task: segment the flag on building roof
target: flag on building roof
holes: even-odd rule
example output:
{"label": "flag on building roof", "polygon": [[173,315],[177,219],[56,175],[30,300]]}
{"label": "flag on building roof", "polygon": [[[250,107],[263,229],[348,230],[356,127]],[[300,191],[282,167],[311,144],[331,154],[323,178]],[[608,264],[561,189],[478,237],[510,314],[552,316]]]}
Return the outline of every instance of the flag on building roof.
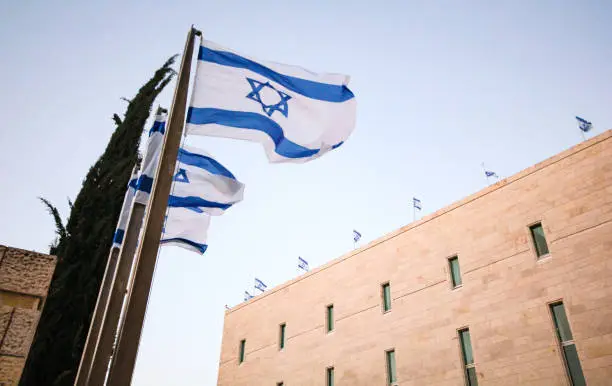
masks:
{"label": "flag on building roof", "polygon": [[354,242],[358,242],[362,236],[357,230],[353,230],[353,236]]}
{"label": "flag on building roof", "polygon": [[135,194],[137,181],[138,177],[138,168],[136,165],[133,169],[130,179],[128,183],[117,226],[113,239],[113,248],[120,248],[124,237],[126,228],[133,202]]}
{"label": "flag on building roof", "polygon": [[491,171],[485,170],[485,174],[487,178],[490,177],[492,177],[499,178],[497,174],[495,172]]}
{"label": "flag on building roof", "polygon": [[267,287],[262,281],[257,278],[255,278],[255,282],[254,287],[256,289],[258,289],[263,292],[264,291],[265,291]]}
{"label": "flag on building roof", "polygon": [[192,101],[188,111],[186,130],[187,134],[223,137],[257,142],[262,144],[270,162],[306,162],[342,145],[354,130],[356,115],[356,104],[354,96],[348,86],[349,76],[335,74],[318,74],[296,66],[260,61],[244,56],[203,39],[199,52]]}
{"label": "flag on building roof", "polygon": [[254,296],[249,293],[249,292],[245,290],[244,293],[244,301],[248,301],[250,299],[254,297]]}
{"label": "flag on building roof", "polygon": [[308,262],[304,259],[300,257],[298,257],[298,267],[304,270],[305,271],[309,271],[309,266]]}
{"label": "flag on building roof", "polygon": [[420,199],[413,197],[413,207],[421,211],[422,207]]}
{"label": "flag on building roof", "polygon": [[578,121],[578,125],[579,129],[583,131],[583,132],[587,132],[591,130],[592,128],[592,123],[580,117],[576,116],[576,120]]}

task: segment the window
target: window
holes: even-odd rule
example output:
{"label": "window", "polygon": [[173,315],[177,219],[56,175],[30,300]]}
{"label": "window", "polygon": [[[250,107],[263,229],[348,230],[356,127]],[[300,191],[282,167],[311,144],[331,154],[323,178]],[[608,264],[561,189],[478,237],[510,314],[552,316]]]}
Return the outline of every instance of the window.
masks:
{"label": "window", "polygon": [[462,280],[461,278],[459,264],[457,255],[448,259],[449,265],[450,274],[451,278],[452,288],[456,288],[461,286],[462,284]]}
{"label": "window", "polygon": [[473,356],[471,341],[469,330],[467,328],[459,331],[459,335],[462,352],[462,356],[463,360],[466,382],[468,386],[476,386],[478,385],[476,373]]}
{"label": "window", "polygon": [[334,324],[333,313],[334,308],[333,303],[332,305],[328,305],[326,311],[326,328],[327,332],[331,332],[334,328]]}
{"label": "window", "polygon": [[244,339],[240,341],[239,354],[239,364],[243,363],[245,358],[245,351],[246,339],[245,341]]}
{"label": "window", "polygon": [[279,350],[280,350],[284,349],[285,343],[285,338],[286,324],[284,323],[280,325],[279,334]]}
{"label": "window", "polygon": [[530,229],[536,251],[538,258],[549,254],[549,250],[541,223],[538,223],[531,226],[530,225]]}
{"label": "window", "polygon": [[279,382],[278,381],[277,386],[284,386],[284,384],[281,380],[281,382]]}
{"label": "window", "polygon": [[579,386],[586,385],[586,383],[581,366],[565,310],[562,302],[558,302],[550,305],[551,312],[553,317],[555,327],[561,350],[563,354],[566,370],[572,386]]}
{"label": "window", "polygon": [[387,376],[387,383],[390,385],[394,385],[397,381],[396,369],[395,354],[394,350],[387,350],[386,353]]}
{"label": "window", "polygon": [[326,370],[326,386],[334,386],[334,367],[328,367]]}
{"label": "window", "polygon": [[391,301],[390,284],[386,283],[382,285],[382,290],[383,308],[383,312],[386,312],[391,310]]}

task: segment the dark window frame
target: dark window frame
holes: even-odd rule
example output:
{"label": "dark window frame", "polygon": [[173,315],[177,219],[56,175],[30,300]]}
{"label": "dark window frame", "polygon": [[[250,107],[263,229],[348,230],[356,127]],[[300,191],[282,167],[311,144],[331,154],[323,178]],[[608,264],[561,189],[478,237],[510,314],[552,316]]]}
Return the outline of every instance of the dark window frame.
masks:
{"label": "dark window frame", "polygon": [[[542,221],[537,221],[528,225],[528,230],[529,236],[531,240],[531,245],[536,256],[536,260],[540,260],[545,259],[550,256],[550,250],[548,240]],[[546,251],[545,253],[540,250],[541,249],[536,239],[536,235],[534,231],[537,228],[541,228],[544,245]]]}
{"label": "dark window frame", "polygon": [[[392,309],[392,298],[391,293],[390,282],[388,281],[381,284],[381,292],[382,308],[382,312],[385,313],[390,312]],[[388,299],[387,298],[387,295],[385,291],[386,287],[388,290]],[[388,300],[388,306],[387,308],[387,300]]]}
{"label": "dark window frame", "polygon": [[[460,263],[458,258],[458,254],[456,254],[446,258],[449,272],[449,277],[451,288],[451,289],[455,289],[462,288],[463,286],[463,279],[461,273]],[[452,262],[454,261],[458,262],[457,263],[458,277],[459,283],[456,282],[455,277],[453,273],[453,266]]]}
{"label": "dark window frame", "polygon": [[330,333],[334,331],[335,327],[334,312],[334,305],[335,304],[331,303],[326,305],[325,310],[325,327],[326,333]]}

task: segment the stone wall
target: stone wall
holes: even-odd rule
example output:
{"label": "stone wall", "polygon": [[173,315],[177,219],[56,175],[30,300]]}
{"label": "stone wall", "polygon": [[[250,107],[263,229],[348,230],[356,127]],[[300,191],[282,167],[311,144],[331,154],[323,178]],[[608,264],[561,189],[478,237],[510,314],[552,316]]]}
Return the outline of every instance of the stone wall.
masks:
{"label": "stone wall", "polygon": [[19,381],[36,329],[57,261],[56,257],[34,252],[0,245],[0,385],[16,385]]}
{"label": "stone wall", "polygon": [[[386,385],[385,350],[395,349],[398,385],[465,385],[465,379],[458,334],[459,329],[469,327],[479,385],[569,385],[549,306],[553,302],[563,300],[586,381],[590,385],[612,385],[612,131],[608,131],[421,219],[229,310],[225,316],[218,385],[324,385],[326,368],[333,365],[336,385]],[[545,258],[537,258],[528,226],[541,221],[550,252]],[[459,260],[463,284],[458,288],[451,288],[448,258],[457,255]],[[381,304],[381,284],[389,282],[391,287],[392,309],[384,313]],[[325,328],[325,309],[328,304],[334,304],[335,330],[329,334]],[[279,350],[279,326],[286,322],[286,344]],[[244,363],[238,361],[240,342],[244,338],[247,343]]]}

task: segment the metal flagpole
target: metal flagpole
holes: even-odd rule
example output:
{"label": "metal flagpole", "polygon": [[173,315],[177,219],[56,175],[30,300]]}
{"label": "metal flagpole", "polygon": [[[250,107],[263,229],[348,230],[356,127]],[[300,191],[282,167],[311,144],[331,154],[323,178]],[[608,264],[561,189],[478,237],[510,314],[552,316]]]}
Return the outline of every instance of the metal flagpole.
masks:
{"label": "metal flagpole", "polygon": [[110,296],[107,301],[106,308],[97,344],[95,348],[93,360],[87,385],[90,386],[100,386],[104,385],[110,362],[122,307],[125,298],[127,285],[132,267],[135,261],[134,257],[138,243],[138,239],[144,216],[146,206],[140,203],[134,202],[126,231],[126,236],[121,251],[116,272],[112,284]]}
{"label": "metal flagpole", "polygon": [[[81,358],[75,381],[75,386],[84,386],[88,384],[90,378],[92,366],[96,355],[98,341],[105,319],[108,300],[111,295],[111,289],[114,283],[114,279],[117,271],[118,263],[120,260],[120,247],[112,246],[109,257],[101,285],[98,297],[91,320],[90,326]],[[132,177],[139,170],[138,166],[135,166],[131,174]],[[126,227],[126,237],[128,231]]]}
{"label": "metal flagpole", "polygon": [[114,364],[111,368],[108,379],[108,386],[122,386],[131,384],[136,359],[157,257],[165,215],[183,129],[185,118],[188,91],[195,36],[201,33],[192,27],[188,33],[186,41],[169,118],[168,125],[156,174],[144,223],[142,239],[135,256],[136,268],[134,272],[133,285],[128,296],[124,322],[120,334],[116,350],[113,355]]}

